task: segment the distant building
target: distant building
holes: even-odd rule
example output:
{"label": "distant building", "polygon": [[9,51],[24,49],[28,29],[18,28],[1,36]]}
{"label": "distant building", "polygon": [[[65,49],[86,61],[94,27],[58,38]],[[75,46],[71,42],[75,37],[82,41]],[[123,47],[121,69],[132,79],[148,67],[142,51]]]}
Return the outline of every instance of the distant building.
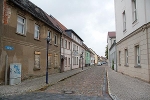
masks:
{"label": "distant building", "polygon": [[[112,69],[116,71],[117,71],[117,59],[116,46],[116,39],[115,41],[116,37],[116,33],[115,32],[111,33],[113,32],[108,32],[108,36],[111,42],[111,40],[113,40],[113,44],[111,44],[111,45],[108,51],[109,51],[109,55],[108,53],[109,57],[108,55],[109,59],[109,64]],[[115,34],[114,35],[114,33],[115,33]],[[110,43],[110,42],[109,41],[109,43]]]}
{"label": "distant building", "polygon": [[117,58],[118,72],[120,72],[128,75],[134,77],[139,78],[145,81],[150,82],[150,9],[150,0],[115,0],[115,7],[116,27],[116,33],[117,53]]}

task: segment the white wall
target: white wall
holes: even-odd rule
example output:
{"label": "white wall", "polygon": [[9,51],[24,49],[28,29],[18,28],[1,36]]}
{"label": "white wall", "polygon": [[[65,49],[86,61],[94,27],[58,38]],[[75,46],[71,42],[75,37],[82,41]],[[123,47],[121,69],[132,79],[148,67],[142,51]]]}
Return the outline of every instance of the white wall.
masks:
{"label": "white wall", "polygon": [[[115,2],[115,10],[116,26],[116,42],[120,41],[123,38],[131,33],[135,30],[148,22],[150,22],[150,0],[137,0],[137,22],[133,24],[132,8],[132,0],[114,0]],[[126,16],[126,30],[127,31],[123,32],[123,16],[122,14],[125,10]],[[147,14],[145,12],[145,7],[146,9]],[[146,4],[146,8],[145,6]],[[146,16],[144,15],[146,14]]]}

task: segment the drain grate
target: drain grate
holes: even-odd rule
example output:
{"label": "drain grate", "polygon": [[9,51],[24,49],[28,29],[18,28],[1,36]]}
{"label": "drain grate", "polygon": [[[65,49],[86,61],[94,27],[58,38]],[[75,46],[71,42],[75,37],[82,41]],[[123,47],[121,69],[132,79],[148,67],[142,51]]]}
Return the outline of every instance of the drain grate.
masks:
{"label": "drain grate", "polygon": [[76,92],[74,91],[66,90],[62,92],[65,94],[74,94]]}

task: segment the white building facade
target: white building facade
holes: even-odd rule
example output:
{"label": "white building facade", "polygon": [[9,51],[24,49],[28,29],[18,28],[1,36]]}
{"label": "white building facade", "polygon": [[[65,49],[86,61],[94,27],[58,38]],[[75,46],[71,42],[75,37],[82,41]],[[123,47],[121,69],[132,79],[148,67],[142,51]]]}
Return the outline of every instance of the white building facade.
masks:
{"label": "white building facade", "polygon": [[117,53],[117,58],[118,72],[120,72],[128,75],[134,77],[141,79],[145,81],[150,82],[150,9],[150,0],[114,0],[115,4],[115,8],[116,26],[116,33]]}
{"label": "white building facade", "polygon": [[[85,53],[83,47],[82,48],[83,41],[72,29],[68,29],[67,31],[66,29],[67,34],[71,36],[72,40],[72,47],[71,45],[72,49],[72,54],[71,52],[72,58],[72,65],[71,63],[72,67],[71,69],[74,69],[82,67],[83,64],[84,66],[84,60],[85,62],[84,57],[85,59],[84,54]],[[81,56],[82,55],[84,56]]]}

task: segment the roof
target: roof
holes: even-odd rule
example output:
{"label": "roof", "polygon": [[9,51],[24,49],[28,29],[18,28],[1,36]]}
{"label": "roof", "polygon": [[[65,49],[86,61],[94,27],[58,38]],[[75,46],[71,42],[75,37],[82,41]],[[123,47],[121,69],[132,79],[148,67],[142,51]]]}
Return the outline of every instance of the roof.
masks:
{"label": "roof", "polygon": [[65,30],[65,32],[70,31],[74,33],[81,41],[83,41],[72,29],[69,29]]}
{"label": "roof", "polygon": [[28,0],[8,0],[10,1],[14,3],[14,4],[18,6],[32,15],[45,23],[54,29],[59,32],[61,32],[58,28],[54,26],[54,24],[50,21],[46,15],[46,14],[42,9],[38,7],[34,4]]}
{"label": "roof", "polygon": [[108,32],[108,37],[111,38],[115,38],[116,36],[116,32],[114,31],[110,32]]}

